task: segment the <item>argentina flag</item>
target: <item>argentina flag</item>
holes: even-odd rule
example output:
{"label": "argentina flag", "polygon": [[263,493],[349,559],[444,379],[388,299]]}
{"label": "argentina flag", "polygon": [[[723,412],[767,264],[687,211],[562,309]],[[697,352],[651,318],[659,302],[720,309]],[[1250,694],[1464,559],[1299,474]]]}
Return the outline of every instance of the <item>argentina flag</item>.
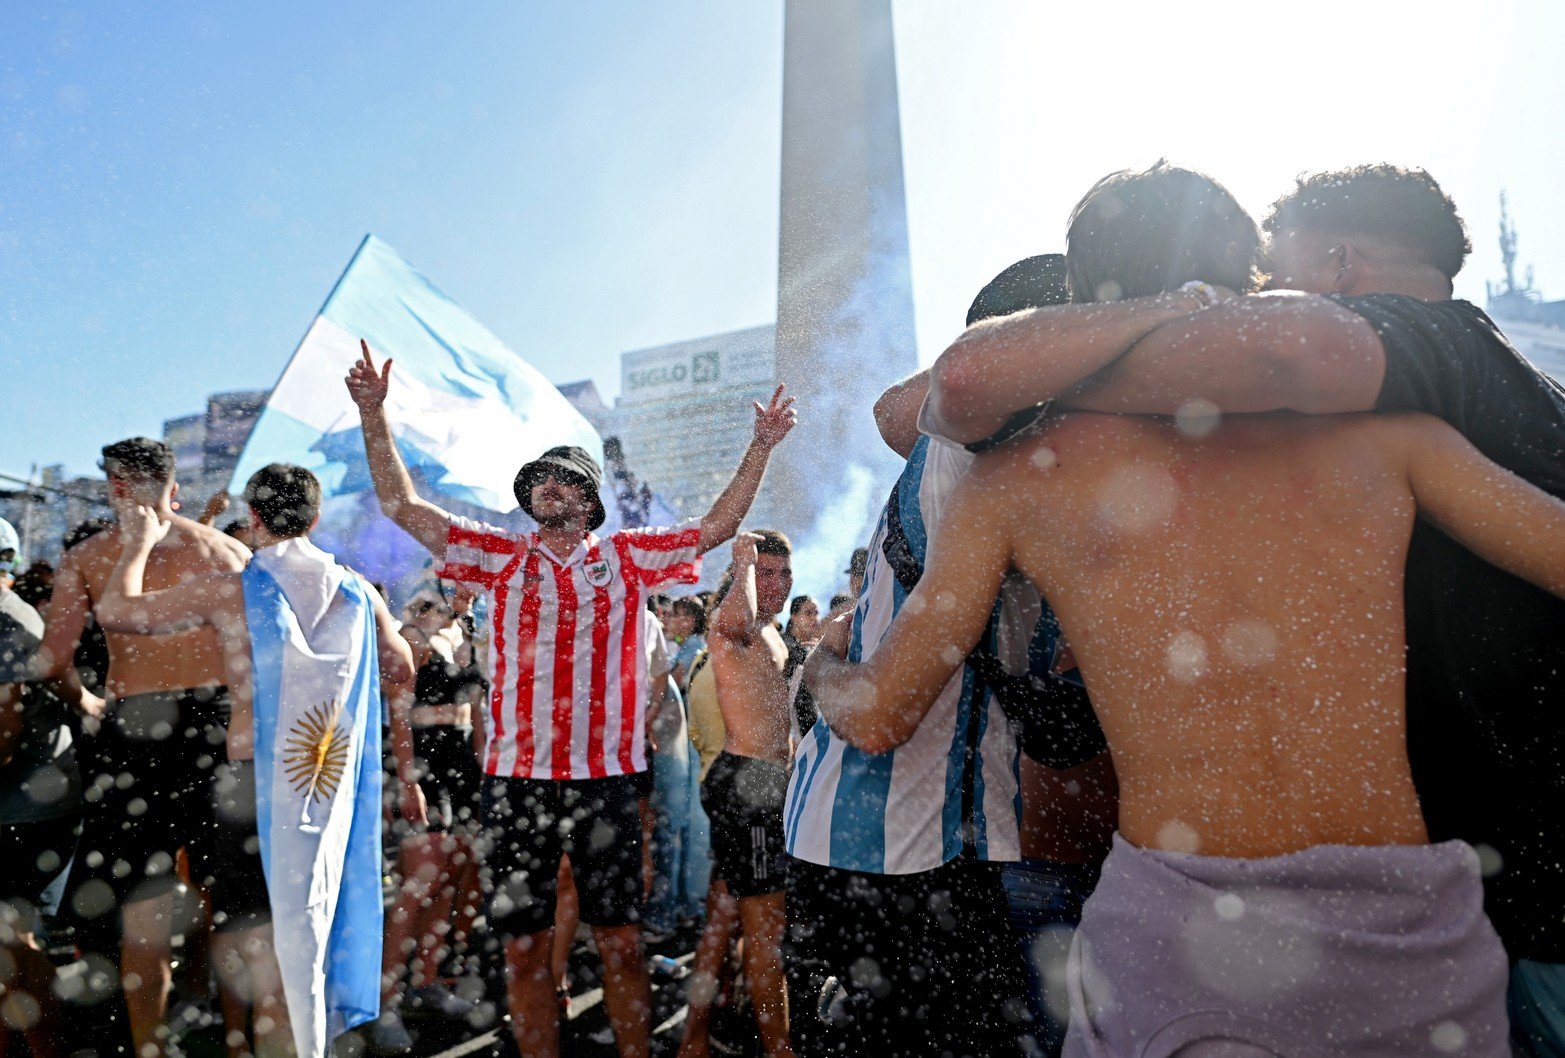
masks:
{"label": "argentina flag", "polygon": [[258,830],[272,913],[275,947],[298,1055],[302,1058],[324,1058],[334,1037],[379,1015],[383,920],[380,872],[381,818],[381,697],[374,611],[367,583],[303,537],[258,550],[243,576],[244,605],[252,646],[254,747]]}
{"label": "argentina flag", "polygon": [[292,463],[314,471],[324,490],[321,523],[312,535],[323,547],[371,579],[396,587],[427,564],[428,555],[380,514],[369,475],[357,409],[349,399],[342,380],[360,355],[359,340],[365,338],[378,357],[395,360],[394,381],[385,407],[397,445],[420,494],[452,513],[524,529],[511,486],[519,466],[555,445],[580,445],[602,463],[604,446],[596,431],[553,385],[382,240],[366,236],[280,377],[246,444],[228,490],[237,495],[252,472],[271,462]]}

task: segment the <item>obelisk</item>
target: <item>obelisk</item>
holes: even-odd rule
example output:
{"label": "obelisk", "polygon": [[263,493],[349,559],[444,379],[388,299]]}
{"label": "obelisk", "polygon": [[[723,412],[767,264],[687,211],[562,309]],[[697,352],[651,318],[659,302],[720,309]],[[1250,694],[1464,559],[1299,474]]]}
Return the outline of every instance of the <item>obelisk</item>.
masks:
{"label": "obelisk", "polygon": [[780,240],[776,348],[778,376],[800,397],[800,421],[769,475],[767,489],[800,550],[794,562],[801,586],[820,591],[822,583],[840,584],[851,549],[865,543],[900,462],[878,438],[872,416],[872,403],[885,387],[917,368],[891,0],[786,0],[781,151]]}

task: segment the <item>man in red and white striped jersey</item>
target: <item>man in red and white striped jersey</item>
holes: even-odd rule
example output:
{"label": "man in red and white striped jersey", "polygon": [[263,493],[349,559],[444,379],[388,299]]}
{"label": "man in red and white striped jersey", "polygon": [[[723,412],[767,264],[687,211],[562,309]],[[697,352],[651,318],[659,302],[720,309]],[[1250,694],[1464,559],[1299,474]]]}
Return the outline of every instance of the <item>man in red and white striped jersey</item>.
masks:
{"label": "man in red and white striped jersey", "polygon": [[392,361],[377,372],[366,345],[345,382],[361,414],[369,464],[382,511],[445,563],[439,575],[491,593],[490,705],[485,718],[483,816],[491,927],[505,939],[511,1028],[522,1055],[559,1054],[558,1008],[549,968],[557,867],[567,852],[575,869],[583,919],[590,924],[604,965],[605,1002],[622,1056],[647,1056],[650,1047],[650,988],[641,950],[641,830],[633,776],[647,769],[645,659],[641,613],[648,593],[660,586],[697,581],[700,555],[732,537],[755,497],[772,450],[795,424],[793,402],[778,385],[767,408],[756,403],[755,434],[734,477],[701,520],[675,529],[631,529],[600,539],[594,533],[606,516],[599,498],[602,468],[579,447],[555,447],[521,468],[514,485],[518,503],[539,525],[525,536],[457,517],[418,497],[394,444],[384,408]]}

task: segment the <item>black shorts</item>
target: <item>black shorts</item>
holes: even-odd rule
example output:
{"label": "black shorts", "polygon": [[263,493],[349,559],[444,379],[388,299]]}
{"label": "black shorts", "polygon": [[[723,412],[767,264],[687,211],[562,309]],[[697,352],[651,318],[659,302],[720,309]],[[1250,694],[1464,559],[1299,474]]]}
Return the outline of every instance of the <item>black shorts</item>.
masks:
{"label": "black shorts", "polygon": [[194,877],[212,874],[217,834],[213,776],[226,759],[226,735],[231,704],[226,687],[211,687],[143,694],[109,701],[101,726],[83,763],[84,813],[77,868],[84,879],[107,883],[116,905],[159,896],[171,890],[176,880],[174,862],[177,851],[185,848]]}
{"label": "black shorts", "polygon": [[715,760],[701,786],[701,802],[710,821],[713,877],[722,879],[734,897],[749,897],[783,891],[786,884],[786,867],[783,810],[788,778],[785,769],[775,763],[722,752]]}
{"label": "black shorts", "polygon": [[1007,921],[1007,906],[997,864],[963,856],[932,870],[909,875],[881,875],[833,869],[790,858],[784,959],[790,995],[790,1032],[795,1053],[804,1058],[828,1055],[924,1056],[944,1053],[969,1056],[1019,1056],[1019,1036],[1028,1030],[1025,972],[1016,938]]}
{"label": "black shorts", "polygon": [[475,832],[478,826],[481,774],[473,748],[471,728],[445,724],[413,728],[412,734],[417,780],[424,793],[428,812],[428,831]]}
{"label": "black shorts", "polygon": [[509,937],[525,936],[553,927],[558,869],[562,855],[570,855],[580,902],[582,920],[593,926],[619,926],[639,923],[643,910],[642,841],[639,802],[632,776],[566,781],[484,776],[482,791],[482,833],[479,850],[488,895],[490,928]]}
{"label": "black shorts", "polygon": [[247,929],[270,922],[271,913],[257,826],[255,773],[254,762],[249,760],[224,763],[213,781],[216,821],[212,845],[213,857],[211,870],[199,880],[209,889],[212,902],[214,932],[225,932]]}
{"label": "black shorts", "polygon": [[644,799],[652,797],[655,784],[655,778],[654,771],[656,754],[649,750],[646,755],[647,759],[647,768],[640,772],[634,773],[629,777],[633,780],[638,797]]}

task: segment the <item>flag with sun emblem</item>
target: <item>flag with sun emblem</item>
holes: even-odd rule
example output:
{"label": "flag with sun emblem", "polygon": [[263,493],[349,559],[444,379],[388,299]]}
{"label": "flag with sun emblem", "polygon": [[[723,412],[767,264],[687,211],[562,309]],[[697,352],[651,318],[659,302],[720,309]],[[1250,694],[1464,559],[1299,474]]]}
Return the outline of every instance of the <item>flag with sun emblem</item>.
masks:
{"label": "flag with sun emblem", "polygon": [[382,923],[380,879],[380,694],[374,610],[366,583],[307,540],[299,537],[258,551],[243,576],[246,615],[252,644],[257,819],[276,936],[276,948],[299,1058],[324,1058],[337,1034],[379,1016]]}

